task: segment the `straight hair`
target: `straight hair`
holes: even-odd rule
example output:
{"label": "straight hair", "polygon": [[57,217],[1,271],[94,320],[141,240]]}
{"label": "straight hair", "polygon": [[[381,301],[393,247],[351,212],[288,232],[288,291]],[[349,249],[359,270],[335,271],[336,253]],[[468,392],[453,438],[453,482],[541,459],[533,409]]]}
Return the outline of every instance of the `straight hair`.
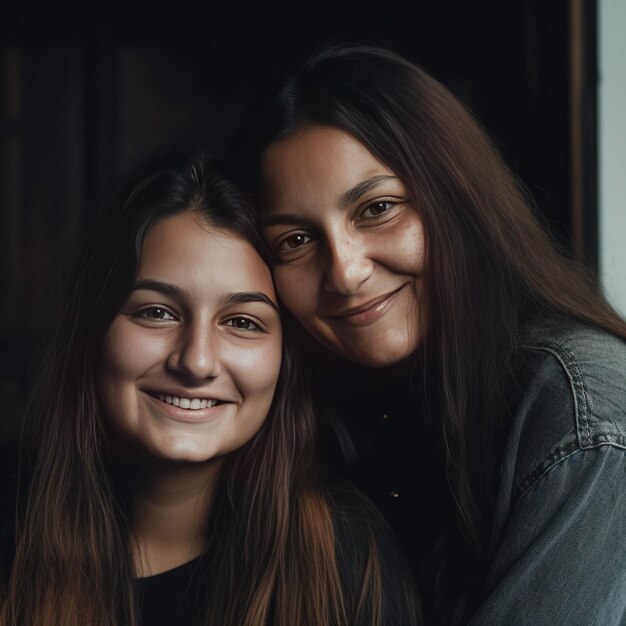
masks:
{"label": "straight hair", "polygon": [[[63,626],[137,624],[139,608],[133,590],[134,576],[130,544],[131,517],[127,478],[115,463],[95,386],[103,336],[128,295],[137,274],[144,238],[151,228],[165,218],[191,209],[208,224],[242,235],[252,243],[264,260],[268,257],[254,227],[252,211],[235,188],[218,174],[202,153],[165,154],[140,168],[118,194],[111,211],[93,228],[75,264],[37,391],[28,413],[21,457],[22,474],[28,478],[18,505],[16,554],[8,587],[2,590],[0,621],[4,626]],[[209,525],[211,587],[206,589],[206,612],[197,623],[237,626],[259,626],[271,623],[281,626],[380,624],[381,584],[375,543],[369,548],[370,567],[360,582],[362,602],[355,610],[346,599],[336,552],[332,503],[318,473],[315,458],[316,429],[308,388],[291,341],[285,336],[280,377],[268,417],[256,436],[225,460]],[[356,563],[343,563],[349,572]]]}
{"label": "straight hair", "polygon": [[[443,577],[454,590],[459,615],[478,604],[490,557],[490,531],[501,456],[511,412],[507,402],[508,393],[514,386],[524,326],[539,322],[578,322],[598,327],[626,339],[626,323],[609,305],[598,288],[595,277],[581,265],[560,253],[535,214],[530,197],[513,175],[477,121],[446,88],[413,63],[382,47],[366,45],[326,45],[316,52],[283,85],[261,122],[256,122],[253,173],[248,182],[259,194],[259,205],[263,211],[263,186],[258,167],[265,149],[313,125],[329,126],[348,132],[402,180],[423,223],[426,248],[420,319],[427,331],[415,355],[415,370],[421,373],[420,410],[433,436],[447,481],[456,536],[447,538],[446,548],[433,548],[431,574],[440,590]],[[450,597],[435,600],[441,612],[453,611]]]}

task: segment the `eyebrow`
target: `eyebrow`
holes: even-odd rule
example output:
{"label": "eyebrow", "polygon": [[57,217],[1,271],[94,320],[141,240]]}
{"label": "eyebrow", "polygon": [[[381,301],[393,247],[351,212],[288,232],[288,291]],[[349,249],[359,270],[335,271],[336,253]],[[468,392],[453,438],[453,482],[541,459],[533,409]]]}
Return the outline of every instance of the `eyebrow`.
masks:
{"label": "eyebrow", "polygon": [[267,304],[275,310],[279,311],[277,306],[265,293],[253,291],[255,292],[236,292],[227,294],[221,299],[224,306],[235,304],[241,304],[258,302]]}
{"label": "eyebrow", "polygon": [[[133,285],[133,291],[138,290],[147,290],[154,291],[178,300],[183,300],[188,299],[188,295],[186,291],[172,284],[160,281],[149,279],[144,279],[137,282]],[[226,294],[221,298],[222,306],[227,306],[233,304],[241,304],[257,302],[264,303],[278,311],[277,305],[265,293],[254,291],[248,292],[235,292]]]}
{"label": "eyebrow", "polygon": [[[382,183],[391,180],[398,180],[398,177],[393,175],[378,175],[363,181],[353,187],[342,194],[339,199],[339,203],[340,207],[345,208],[359,199],[365,194]],[[306,226],[313,226],[312,221],[300,215],[291,213],[280,213],[273,215],[269,215],[262,217],[261,224],[264,228],[279,224]]]}
{"label": "eyebrow", "polygon": [[340,204],[342,207],[346,207],[355,202],[365,194],[380,184],[390,180],[397,180],[397,177],[392,175],[378,175],[359,183],[344,193],[340,197]]}
{"label": "eyebrow", "polygon": [[138,281],[134,284],[132,289],[133,291],[140,290],[148,290],[157,292],[175,299],[182,300],[187,298],[187,293],[182,289],[169,283],[150,279],[145,279]]}

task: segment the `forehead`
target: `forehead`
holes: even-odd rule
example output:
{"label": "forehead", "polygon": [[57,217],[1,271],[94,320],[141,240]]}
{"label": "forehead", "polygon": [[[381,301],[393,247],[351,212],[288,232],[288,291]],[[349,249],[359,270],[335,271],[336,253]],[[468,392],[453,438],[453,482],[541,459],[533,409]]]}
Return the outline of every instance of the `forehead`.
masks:
{"label": "forehead", "polygon": [[262,167],[267,204],[270,208],[285,201],[293,202],[295,198],[335,196],[369,178],[379,175],[393,176],[393,172],[377,159],[364,144],[350,134],[335,127],[314,125],[305,127],[286,139],[269,147],[263,156]]}
{"label": "forehead", "polygon": [[191,292],[252,291],[263,291],[273,296],[273,287],[269,269],[251,244],[243,237],[235,232],[208,224],[193,212],[187,211],[161,221],[148,232],[145,238],[139,265],[138,277],[142,279],[156,279],[180,286]]}

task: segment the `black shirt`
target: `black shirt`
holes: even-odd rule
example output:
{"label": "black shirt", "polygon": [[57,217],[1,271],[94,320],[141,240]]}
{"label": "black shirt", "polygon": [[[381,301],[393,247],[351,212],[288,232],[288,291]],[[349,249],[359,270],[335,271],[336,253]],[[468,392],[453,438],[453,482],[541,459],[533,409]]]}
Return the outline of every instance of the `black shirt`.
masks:
{"label": "black shirt", "polygon": [[[410,624],[409,611],[405,590],[412,588],[411,576],[385,521],[364,496],[348,485],[335,483],[327,488],[336,534],[336,552],[338,565],[348,606],[358,604],[363,575],[368,565],[369,536],[374,538],[380,562],[383,587],[383,625],[388,626],[402,626]],[[134,584],[141,626],[191,626],[203,623],[207,593],[210,588],[212,572],[219,572],[219,564],[210,567],[213,555],[209,552],[174,569],[152,576],[135,579]],[[14,554],[15,532],[14,528],[17,478],[17,456],[5,450],[0,459],[0,564],[1,568],[0,595],[4,592],[8,583]],[[28,483],[25,477],[21,482],[22,487]]]}
{"label": "black shirt", "polygon": [[321,419],[326,461],[332,474],[341,476],[369,497],[387,520],[418,584],[427,623],[438,623],[439,604],[448,600],[438,596],[442,563],[446,563],[448,577],[454,587],[461,579],[449,558],[460,542],[454,509],[447,483],[440,438],[431,424],[418,390],[421,380],[418,372],[412,371],[410,362],[380,369],[367,368],[312,350],[313,357],[307,362],[313,366],[311,377],[315,398],[322,398],[315,410]]}
{"label": "black shirt", "polygon": [[135,580],[135,590],[141,615],[140,626],[190,626],[197,623],[197,617],[203,613],[204,590],[210,583],[209,576],[205,565],[206,555],[204,555],[168,571],[152,576],[141,578]]}
{"label": "black shirt", "polygon": [[332,473],[342,476],[368,496],[382,513],[394,532],[405,556],[416,574],[445,522],[448,493],[436,444],[428,430],[409,372],[403,369],[374,370],[349,364],[343,368],[341,376],[333,376],[329,386],[329,380],[316,379],[315,385],[325,385],[326,397],[331,398],[331,410],[318,409],[326,419],[326,455]]}
{"label": "black shirt", "polygon": [[[330,488],[329,493],[336,535],[337,560],[348,606],[356,606],[359,600],[361,582],[368,562],[368,536],[370,531],[376,542],[376,550],[380,560],[383,589],[383,625],[388,626],[402,626],[410,624],[409,611],[403,589],[412,587],[411,577],[405,561],[401,556],[387,524],[366,498],[347,485],[335,484]],[[206,611],[204,590],[208,589],[211,582],[209,565],[212,556],[208,553],[185,564],[163,573],[135,580],[135,588],[141,615],[141,626],[190,626],[203,623],[201,617]]]}

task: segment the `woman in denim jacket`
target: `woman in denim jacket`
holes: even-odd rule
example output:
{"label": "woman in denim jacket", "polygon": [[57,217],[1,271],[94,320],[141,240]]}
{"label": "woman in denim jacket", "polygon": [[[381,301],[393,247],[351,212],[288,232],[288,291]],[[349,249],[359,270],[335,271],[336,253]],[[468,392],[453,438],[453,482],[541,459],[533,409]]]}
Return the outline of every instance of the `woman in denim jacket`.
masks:
{"label": "woman in denim jacket", "polygon": [[321,403],[331,407],[326,427],[334,433],[327,457],[373,498],[393,526],[420,584],[427,623],[519,624],[626,624],[626,323],[607,304],[589,273],[557,252],[534,215],[531,204],[475,120],[443,86],[403,58],[377,47],[350,46],[322,48],[284,85],[269,116],[260,158],[259,203],[262,232],[274,255],[274,277],[280,298],[307,334],[311,371]]}

